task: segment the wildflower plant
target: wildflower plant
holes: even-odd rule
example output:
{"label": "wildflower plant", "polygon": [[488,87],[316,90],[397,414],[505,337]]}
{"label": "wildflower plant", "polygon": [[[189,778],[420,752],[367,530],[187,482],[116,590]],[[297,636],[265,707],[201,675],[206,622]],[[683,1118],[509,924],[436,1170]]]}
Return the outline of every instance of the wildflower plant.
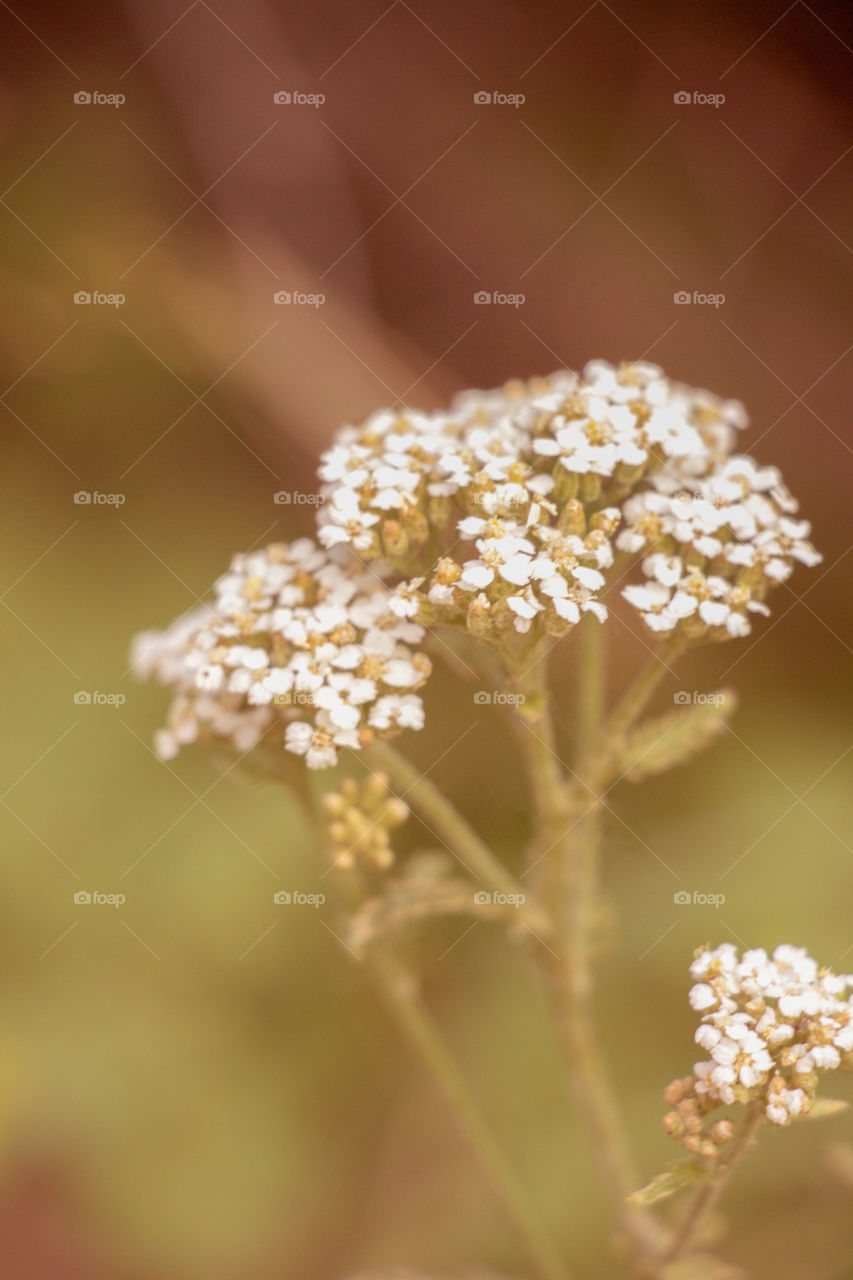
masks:
{"label": "wildflower plant", "polygon": [[[670,665],[687,647],[741,639],[769,613],[767,598],[796,568],[821,561],[779,472],[737,451],[747,422],[742,405],[672,382],[654,365],[595,362],[580,376],[567,372],[459,396],[441,412],[386,409],[341,430],[320,460],[321,504],[313,537],[236,556],[207,605],[134,642],[134,665],[139,676],[156,676],[174,696],[156,748],[167,759],[189,744],[217,744],[257,759],[293,788],[317,823],[318,841],[336,874],[341,929],[446,1095],[528,1253],[530,1273],[540,1280],[567,1280],[573,1274],[501,1151],[421,999],[410,953],[401,945],[411,922],[456,914],[491,920],[529,941],[554,1017],[568,1081],[612,1210],[619,1273],[652,1279],[710,1273],[693,1245],[706,1214],[756,1131],[820,1112],[817,1088],[825,1073],[853,1063],[853,978],[833,975],[796,947],[738,952],[729,944],[696,952],[690,1001],[700,1020],[695,1039],[707,1058],[667,1087],[664,1129],[683,1147],[684,1159],[639,1191],[595,1026],[592,1003],[603,794],[623,778],[638,780],[686,761],[720,730],[735,698],[718,694],[655,719],[643,719],[646,706]],[[522,879],[500,860],[436,786],[396,746],[434,714],[428,683],[433,659],[445,660],[501,694],[517,724],[529,787],[532,836]],[[614,593],[635,616],[652,658],[614,707],[604,686],[603,643]],[[576,669],[575,756],[570,770],[560,760],[548,666],[566,662]],[[392,841],[411,809],[457,859],[454,869],[432,851],[398,859]],[[691,1186],[693,1199],[682,1215],[662,1216],[658,1201]],[[335,781],[319,799],[317,781],[336,764]]]}

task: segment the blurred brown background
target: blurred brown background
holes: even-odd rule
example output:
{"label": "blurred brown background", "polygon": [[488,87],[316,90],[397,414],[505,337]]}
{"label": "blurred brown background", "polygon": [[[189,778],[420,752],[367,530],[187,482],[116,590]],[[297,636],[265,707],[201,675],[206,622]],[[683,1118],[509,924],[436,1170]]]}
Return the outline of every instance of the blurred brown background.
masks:
{"label": "blurred brown background", "polygon": [[[13,1280],[333,1279],[402,1261],[441,1271],[483,1261],[522,1275],[524,1264],[443,1109],[336,942],[309,912],[275,915],[273,888],[317,889],[322,875],[287,796],[242,785],[204,758],[159,765],[147,747],[166,700],[127,678],[127,643],[136,629],[164,624],[203,594],[235,550],[311,530],[313,506],[275,505],[276,490],[313,492],[315,456],[337,425],[389,402],[436,406],[455,389],[606,359],[651,358],[672,376],[744,400],[753,419],[743,447],[784,469],[826,561],[776,592],[773,615],[748,641],[703,651],[685,662],[681,689],[738,688],[742,710],[714,749],[675,776],[615,793],[606,862],[615,925],[601,970],[602,1022],[645,1175],[674,1155],[660,1130],[661,1086],[694,1061],[685,973],[700,942],[800,943],[833,967],[850,967],[849,687],[850,100],[853,30],[849,9],[826,3],[468,3],[293,4],[142,0],[126,5],[2,5],[2,285],[3,688],[0,1021],[3,1274]],[[423,942],[429,997],[519,1167],[588,1277],[602,1276],[597,1202],[527,965],[499,936],[449,923]],[[853,1274],[848,1226],[853,1188],[838,1175],[850,1120],[768,1135],[729,1200],[728,1255],[762,1276],[840,1280]],[[510,861],[519,858],[525,802],[501,710],[472,706],[471,690],[442,676],[431,688],[432,717],[410,752],[444,786]],[[640,640],[616,619],[609,628],[614,686],[645,656]],[[724,907],[674,906],[675,889],[726,894]],[[79,890],[126,894],[121,908],[74,904]],[[76,691],[122,694],[123,706],[75,702]],[[557,661],[568,740],[572,692]],[[74,504],[79,491],[124,499]],[[480,290],[524,301],[476,303]]]}

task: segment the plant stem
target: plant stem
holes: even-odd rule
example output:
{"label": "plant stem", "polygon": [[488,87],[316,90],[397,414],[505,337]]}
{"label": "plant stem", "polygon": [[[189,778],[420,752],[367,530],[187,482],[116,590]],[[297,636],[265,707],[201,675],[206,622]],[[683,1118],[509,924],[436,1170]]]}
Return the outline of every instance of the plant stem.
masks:
{"label": "plant stem", "polygon": [[[526,1192],[482,1116],[475,1097],[456,1065],[439,1031],[420,998],[411,975],[389,950],[377,945],[369,949],[364,960],[376,987],[406,1038],[426,1067],[448,1103],[491,1185],[514,1225],[539,1280],[572,1280],[571,1274],[542,1224]],[[317,801],[310,788],[306,787],[298,792],[299,803],[309,824],[321,839],[322,826]],[[393,752],[396,776],[415,769],[404,759]],[[449,813],[442,813],[443,820],[453,815],[456,823],[466,829],[466,823],[445,800]],[[386,769],[391,772],[391,762],[384,752]],[[479,839],[468,828],[470,839]],[[350,879],[351,887],[358,884]]]}
{"label": "plant stem", "polygon": [[373,948],[369,958],[379,989],[410,1044],[416,1051],[452,1109],[494,1190],[503,1205],[528,1253],[539,1280],[570,1280],[569,1270],[539,1220],[538,1215],[526,1192],[483,1118],[474,1095],[452,1059],[436,1026],[417,993],[410,975],[390,954],[378,948]]}
{"label": "plant stem", "polygon": [[644,1255],[653,1256],[660,1252],[660,1228],[653,1216],[634,1210],[626,1199],[637,1184],[617,1100],[611,1085],[594,1018],[591,952],[597,911],[602,812],[599,798],[605,779],[599,761],[608,762],[617,742],[643,708],[667,667],[655,660],[623,699],[604,729],[600,728],[604,709],[604,667],[599,630],[590,626],[580,650],[578,681],[577,759],[575,781],[569,786],[560,766],[543,670],[525,673],[526,697],[519,711],[526,728],[524,747],[537,816],[537,851],[541,866],[541,900],[553,919],[554,951],[542,949],[539,959],[568,1076],[569,1087],[587,1136],[616,1224],[630,1234]]}
{"label": "plant stem", "polygon": [[539,956],[555,1018],[557,1033],[565,1061],[570,1087],[613,1207],[620,1221],[624,1218],[626,1198],[635,1184],[618,1117],[615,1099],[607,1079],[591,1009],[592,986],[589,939],[595,910],[594,889],[600,819],[595,807],[572,823],[574,809],[568,802],[563,776],[553,751],[553,729],[546,709],[541,709],[534,726],[528,723],[525,752],[537,811],[538,844],[542,849],[542,901],[552,916],[555,954],[543,948]]}
{"label": "plant stem", "polygon": [[718,1171],[713,1181],[706,1183],[698,1189],[672,1244],[663,1261],[668,1264],[682,1257],[687,1252],[703,1220],[714,1206],[737,1166],[751,1143],[762,1120],[763,1112],[762,1105],[752,1104],[722,1166]]}
{"label": "plant stem", "polygon": [[[654,655],[629,687],[609,717],[591,740],[585,758],[579,762],[579,770],[585,783],[594,790],[604,787],[611,777],[620,747],[628,731],[641,714],[663,678],[670,671],[666,659]],[[677,655],[678,650],[673,646],[668,652],[669,659]]]}
{"label": "plant stem", "polygon": [[580,763],[591,746],[604,718],[605,692],[605,628],[594,617],[586,616],[578,630],[578,661],[576,731],[576,758]]}
{"label": "plant stem", "polygon": [[525,900],[530,897],[519,883],[426,775],[385,741],[376,741],[366,753],[372,765],[388,774],[403,798],[409,800],[424,821],[470,871],[493,891],[503,894],[520,895],[519,917],[538,935],[549,926],[547,921],[535,903]]}

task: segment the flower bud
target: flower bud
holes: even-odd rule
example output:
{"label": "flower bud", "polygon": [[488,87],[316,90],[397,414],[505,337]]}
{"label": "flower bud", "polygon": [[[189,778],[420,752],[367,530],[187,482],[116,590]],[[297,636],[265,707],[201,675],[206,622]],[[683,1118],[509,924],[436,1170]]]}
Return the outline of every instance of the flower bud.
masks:
{"label": "flower bud", "polygon": [[685,1132],[683,1122],[677,1112],[672,1111],[666,1114],[663,1119],[663,1127],[668,1136],[675,1138],[681,1138]]}
{"label": "flower bud", "polygon": [[393,560],[405,559],[410,547],[410,542],[408,534],[399,521],[389,518],[382,523],[382,544],[385,554]]}
{"label": "flower bud", "polygon": [[466,621],[467,629],[471,635],[477,638],[485,638],[490,635],[492,627],[491,607],[488,600],[484,594],[480,592],[471,602],[468,609]]}
{"label": "flower bud", "polygon": [[730,1119],[723,1119],[713,1124],[709,1131],[710,1138],[718,1146],[722,1146],[729,1142],[733,1136],[735,1130],[734,1125]]}
{"label": "flower bud", "polygon": [[582,503],[576,499],[569,499],[562,508],[558,521],[558,527],[563,534],[582,536],[586,530],[586,517]]}

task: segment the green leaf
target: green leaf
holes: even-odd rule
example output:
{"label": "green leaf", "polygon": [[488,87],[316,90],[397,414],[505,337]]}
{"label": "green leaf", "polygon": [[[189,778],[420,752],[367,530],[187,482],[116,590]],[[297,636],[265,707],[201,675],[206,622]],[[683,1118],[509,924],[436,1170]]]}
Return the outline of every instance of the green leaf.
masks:
{"label": "green leaf", "polygon": [[617,758],[618,772],[627,780],[637,782],[687,761],[707,746],[724,729],[727,718],[736,710],[737,700],[733,691],[724,689],[707,695],[691,694],[690,698],[700,698],[652,720],[647,720],[629,732]]}
{"label": "green leaf", "polygon": [[683,1161],[676,1164],[669,1170],[657,1176],[644,1187],[632,1193],[628,1198],[629,1203],[642,1206],[646,1206],[668,1197],[683,1188],[707,1180],[707,1176],[700,1167],[690,1161]]}
{"label": "green leaf", "polygon": [[431,918],[467,915],[482,919],[518,923],[518,909],[525,895],[496,894],[479,890],[476,883],[452,877],[437,881],[424,875],[412,875],[404,878],[389,879],[382,893],[365,901],[349,920],[345,943],[359,956],[374,940],[390,940],[408,926]]}
{"label": "green leaf", "polygon": [[815,1100],[805,1118],[810,1119],[822,1119],[837,1115],[847,1110],[850,1104],[846,1100],[824,1098],[820,1098]]}

